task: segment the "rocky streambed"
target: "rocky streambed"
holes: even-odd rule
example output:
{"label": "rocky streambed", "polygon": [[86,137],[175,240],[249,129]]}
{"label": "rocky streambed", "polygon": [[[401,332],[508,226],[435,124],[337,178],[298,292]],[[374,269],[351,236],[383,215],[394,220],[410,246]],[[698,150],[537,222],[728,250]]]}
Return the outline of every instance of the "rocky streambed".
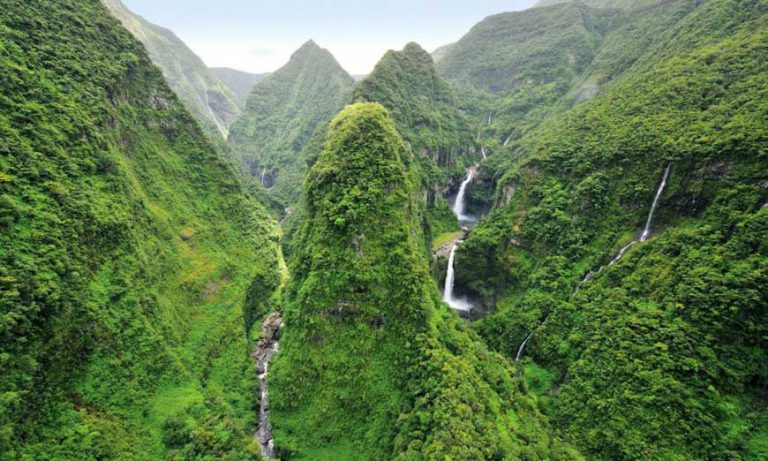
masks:
{"label": "rocky streambed", "polygon": [[268,460],[276,459],[271,425],[269,421],[268,373],[269,363],[279,349],[279,337],[283,324],[282,315],[278,312],[274,312],[265,319],[262,325],[260,338],[257,342],[252,354],[258,376],[260,393],[260,402],[258,426],[254,435],[261,447],[262,456]]}

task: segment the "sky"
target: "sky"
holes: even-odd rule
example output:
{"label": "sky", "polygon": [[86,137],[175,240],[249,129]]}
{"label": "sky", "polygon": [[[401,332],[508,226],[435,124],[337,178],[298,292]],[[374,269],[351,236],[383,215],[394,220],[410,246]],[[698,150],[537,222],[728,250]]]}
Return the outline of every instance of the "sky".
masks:
{"label": "sky", "polygon": [[475,23],[492,14],[525,9],[535,4],[536,0],[263,0],[122,0],[130,9],[151,22],[170,29],[177,35],[211,67],[229,67],[255,73],[274,71],[286,63],[293,52],[309,39],[315,40],[321,47],[329,49],[345,69],[352,74],[367,74],[388,49],[400,49],[413,40],[430,52],[438,47],[459,40]]}

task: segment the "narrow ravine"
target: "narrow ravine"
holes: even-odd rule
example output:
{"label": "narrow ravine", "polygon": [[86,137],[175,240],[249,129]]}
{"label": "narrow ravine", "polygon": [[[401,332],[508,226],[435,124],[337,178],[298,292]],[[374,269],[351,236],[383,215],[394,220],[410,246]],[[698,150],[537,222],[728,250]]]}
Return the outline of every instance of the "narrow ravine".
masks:
{"label": "narrow ravine", "polygon": [[280,312],[274,312],[265,319],[261,329],[261,337],[256,344],[252,354],[258,376],[260,393],[260,404],[258,425],[254,435],[260,446],[262,455],[266,460],[275,460],[275,451],[271,426],[269,420],[268,371],[269,363],[279,349],[279,337],[283,324]]}

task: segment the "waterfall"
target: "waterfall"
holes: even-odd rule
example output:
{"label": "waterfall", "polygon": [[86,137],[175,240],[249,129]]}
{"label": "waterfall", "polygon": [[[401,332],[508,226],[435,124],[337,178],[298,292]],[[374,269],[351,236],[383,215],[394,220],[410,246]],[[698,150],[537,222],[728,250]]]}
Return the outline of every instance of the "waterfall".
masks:
{"label": "waterfall", "polygon": [[444,289],[443,300],[445,302],[452,308],[456,310],[467,312],[471,311],[472,307],[465,299],[456,299],[453,294],[455,279],[455,271],[454,267],[455,259],[455,254],[459,244],[462,241],[457,241],[452,247],[449,257]]}
{"label": "waterfall", "polygon": [[671,164],[668,164],[664,172],[663,177],[656,194],[650,211],[647,220],[644,230],[640,238],[640,242],[646,241],[649,236],[651,232],[651,228],[653,217],[657,207],[660,198],[666,185],[671,166]]}
{"label": "waterfall", "polygon": [[513,135],[511,133],[505,140],[503,143],[503,146],[507,146],[511,139]]}
{"label": "waterfall", "polygon": [[453,209],[454,212],[457,216],[460,221],[470,221],[473,219],[471,216],[465,215],[465,196],[467,188],[470,183],[473,179],[475,174],[476,168],[471,166],[468,170],[468,174],[465,180],[461,184]]}
{"label": "waterfall", "polygon": [[[643,231],[640,238],[632,241],[620,249],[607,266],[611,266],[618,262],[631,247],[637,243],[646,241],[650,235],[653,218],[662,194],[666,186],[672,164],[668,164],[664,171],[662,179],[655,196]],[[591,280],[593,276],[593,272],[589,272],[584,278],[581,283],[585,283]],[[601,273],[605,266],[601,266],[597,273]],[[575,295],[579,290],[578,285],[574,293]]]}
{"label": "waterfall", "polygon": [[215,113],[210,105],[210,101],[209,96],[207,90],[203,93],[205,97],[204,102],[212,119],[220,133],[226,138],[228,133],[226,128],[220,123]]}
{"label": "waterfall", "polygon": [[531,338],[533,333],[530,333],[525,339],[519,348],[516,356],[515,361],[520,361],[523,356],[525,348],[527,344]]}
{"label": "waterfall", "polygon": [[261,182],[262,187],[266,187],[265,186],[264,180],[266,172],[266,167],[267,166],[263,167],[263,171],[262,171],[260,179],[260,184]]}
{"label": "waterfall", "polygon": [[259,410],[258,426],[254,436],[261,447],[262,456],[268,460],[275,460],[275,454],[272,430],[269,420],[269,398],[267,389],[268,367],[271,360],[279,349],[278,335],[283,325],[280,313],[276,312],[269,315],[262,325],[262,336],[257,343],[252,355],[254,359],[258,376],[259,388],[261,396]]}
{"label": "waterfall", "polygon": [[483,159],[487,159],[487,153],[485,147],[481,146],[481,153],[483,157]]}

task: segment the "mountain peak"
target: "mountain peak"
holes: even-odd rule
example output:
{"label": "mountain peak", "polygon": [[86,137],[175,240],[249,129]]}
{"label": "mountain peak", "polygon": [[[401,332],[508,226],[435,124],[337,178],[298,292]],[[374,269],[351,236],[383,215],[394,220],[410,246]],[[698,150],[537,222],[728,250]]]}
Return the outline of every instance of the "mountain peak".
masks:
{"label": "mountain peak", "polygon": [[415,53],[424,54],[428,55],[428,52],[416,42],[410,42],[404,47],[403,51],[407,53]]}
{"label": "mountain peak", "polygon": [[292,58],[296,56],[311,55],[317,54],[323,52],[330,53],[325,49],[321,47],[313,40],[309,39],[304,43],[293,53]]}

